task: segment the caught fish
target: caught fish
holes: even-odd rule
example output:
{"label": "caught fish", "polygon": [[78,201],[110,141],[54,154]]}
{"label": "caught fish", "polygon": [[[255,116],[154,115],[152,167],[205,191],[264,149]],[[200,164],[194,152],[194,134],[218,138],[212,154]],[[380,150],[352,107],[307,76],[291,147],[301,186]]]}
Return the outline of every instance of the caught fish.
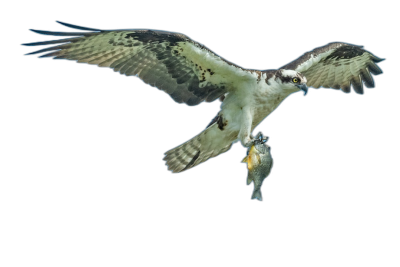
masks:
{"label": "caught fish", "polygon": [[247,152],[247,156],[241,161],[247,164],[248,172],[247,183],[248,186],[253,180],[254,186],[253,193],[251,199],[257,199],[262,201],[261,187],[264,180],[269,174],[273,164],[273,160],[270,151],[270,147],[266,143],[269,137],[264,137],[260,131],[257,135],[253,142],[253,145],[249,148]]}

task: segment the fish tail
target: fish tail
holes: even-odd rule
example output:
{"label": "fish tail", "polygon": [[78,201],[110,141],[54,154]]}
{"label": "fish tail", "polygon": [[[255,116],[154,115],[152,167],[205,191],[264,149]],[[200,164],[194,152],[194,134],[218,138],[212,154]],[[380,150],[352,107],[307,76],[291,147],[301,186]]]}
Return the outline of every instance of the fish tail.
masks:
{"label": "fish tail", "polygon": [[259,199],[257,200],[262,201],[262,196],[260,188],[259,189],[255,189],[253,192],[251,199]]}

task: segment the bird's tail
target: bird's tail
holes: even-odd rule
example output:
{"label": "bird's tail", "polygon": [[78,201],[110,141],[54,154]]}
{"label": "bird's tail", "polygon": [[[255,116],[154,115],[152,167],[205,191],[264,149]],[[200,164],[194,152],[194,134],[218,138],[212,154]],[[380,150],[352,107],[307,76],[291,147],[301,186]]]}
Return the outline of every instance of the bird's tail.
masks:
{"label": "bird's tail", "polygon": [[224,131],[221,131],[216,123],[214,123],[198,135],[185,143],[177,147],[166,152],[164,159],[169,170],[173,172],[181,172],[191,168],[209,159],[229,150],[234,140],[225,135]]}

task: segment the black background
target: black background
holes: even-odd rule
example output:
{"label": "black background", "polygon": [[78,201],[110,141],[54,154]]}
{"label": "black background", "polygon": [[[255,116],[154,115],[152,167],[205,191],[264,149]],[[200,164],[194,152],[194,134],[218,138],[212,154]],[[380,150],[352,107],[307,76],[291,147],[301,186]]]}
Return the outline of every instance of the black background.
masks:
{"label": "black background", "polygon": [[[397,82],[392,79],[395,70],[389,67],[394,53],[387,47],[392,40],[387,33],[390,21],[382,15],[378,18],[385,10],[374,9],[375,20],[367,20],[373,15],[361,12],[360,16],[344,16],[333,20],[331,14],[314,15],[296,6],[273,6],[266,4],[236,6],[234,11],[212,8],[206,5],[194,8],[188,3],[180,9],[167,3],[142,5],[127,2],[109,6],[92,5],[78,8],[71,3],[53,7],[58,12],[31,4],[24,5],[25,14],[16,26],[13,79],[10,115],[18,115],[12,128],[17,141],[13,150],[21,164],[13,170],[22,193],[24,206],[30,214],[49,214],[53,218],[76,223],[83,218],[96,218],[100,221],[111,220],[116,224],[134,224],[149,225],[183,219],[188,224],[213,225],[226,215],[234,216],[236,221],[276,220],[276,212],[296,218],[297,214],[311,214],[326,222],[334,217],[342,220],[362,214],[366,216],[380,216],[395,197],[390,190],[397,174],[388,171],[398,157],[392,154],[396,141],[392,135],[398,121],[398,112],[394,103]],[[236,143],[230,151],[182,174],[171,174],[162,161],[164,152],[184,142],[202,130],[218,111],[220,101],[191,108],[176,103],[167,95],[146,85],[138,79],[124,77],[110,70],[81,64],[22,56],[33,49],[19,46],[20,43],[52,39],[31,33],[28,28],[52,30],[68,30],[53,21],[58,20],[95,28],[151,28],[180,32],[205,45],[223,57],[244,67],[261,69],[278,68],[309,50],[332,41],[342,41],[363,45],[366,49],[387,60],[380,64],[385,73],[375,78],[377,87],[360,96],[353,93],[348,95],[332,90],[311,90],[305,98],[300,94],[292,95],[269,117],[255,129],[254,134],[260,131],[269,136],[275,163],[272,173],[263,186],[264,202],[250,201],[252,186],[245,186],[246,168],[240,161],[245,156],[245,148]]]}

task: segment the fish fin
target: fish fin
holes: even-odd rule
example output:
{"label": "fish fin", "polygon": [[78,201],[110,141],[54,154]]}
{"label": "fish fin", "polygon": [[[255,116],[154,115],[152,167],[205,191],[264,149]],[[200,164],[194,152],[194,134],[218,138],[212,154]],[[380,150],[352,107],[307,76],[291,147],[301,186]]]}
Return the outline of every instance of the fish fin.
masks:
{"label": "fish fin", "polygon": [[251,184],[252,180],[249,176],[247,179],[247,185]]}
{"label": "fish fin", "polygon": [[240,162],[245,163],[249,162],[248,161],[248,156],[247,156]]}

